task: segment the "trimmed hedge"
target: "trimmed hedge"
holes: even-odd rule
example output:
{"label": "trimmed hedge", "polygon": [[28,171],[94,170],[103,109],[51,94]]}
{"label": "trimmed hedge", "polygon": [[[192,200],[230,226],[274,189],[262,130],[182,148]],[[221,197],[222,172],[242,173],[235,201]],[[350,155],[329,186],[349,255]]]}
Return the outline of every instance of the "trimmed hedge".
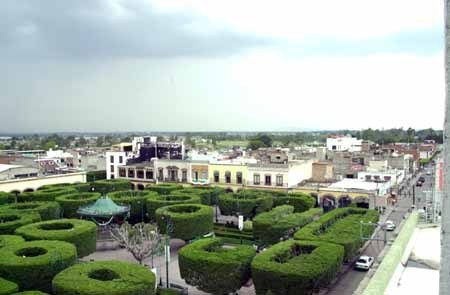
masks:
{"label": "trimmed hedge", "polygon": [[21,292],[12,294],[13,295],[48,295],[48,293],[46,293],[39,291],[23,291],[25,292]]}
{"label": "trimmed hedge", "polygon": [[256,216],[253,221],[253,235],[255,239],[262,242],[262,244],[269,245],[277,243],[284,237],[290,237],[295,231],[313,221],[314,218],[320,216],[324,211],[320,208],[314,208],[302,213],[294,213],[294,206],[283,205],[273,209],[269,212],[262,213]]}
{"label": "trimmed hedge", "polygon": [[13,235],[0,235],[0,249],[6,246],[8,246],[14,244],[20,243],[25,241],[21,236]]}
{"label": "trimmed hedge", "polygon": [[257,295],[265,295],[269,293],[275,295],[298,295],[309,294],[330,283],[336,276],[340,269],[343,260],[344,250],[342,246],[334,244],[315,241],[303,241],[289,240],[284,242],[278,243],[257,255],[253,260],[251,265],[252,277]]}
{"label": "trimmed hedge", "polygon": [[13,293],[18,291],[18,285],[15,283],[7,280],[0,277],[0,295],[9,295]]}
{"label": "trimmed hedge", "polygon": [[0,192],[0,205],[3,205],[13,201],[14,199],[14,195],[9,193],[4,192]]}
{"label": "trimmed hedge", "polygon": [[59,219],[61,216],[61,208],[58,203],[53,201],[47,202],[33,202],[17,203],[6,205],[0,206],[0,212],[8,212],[20,214],[34,213],[38,213],[41,217],[42,220],[48,220]]}
{"label": "trimmed hedge", "polygon": [[89,183],[77,183],[70,186],[72,187],[79,192],[92,192],[91,188],[91,184]]}
{"label": "trimmed hedge", "polygon": [[245,246],[245,245],[227,248],[223,248],[224,242],[219,238],[208,238],[199,240],[182,248],[179,252],[178,260],[181,277],[189,284],[195,286],[199,289],[208,293],[217,294],[226,294],[237,291],[250,277],[250,264],[256,253],[255,249],[251,246]]}
{"label": "trimmed hedge", "polygon": [[130,206],[130,219],[136,221],[141,221],[145,216],[147,211],[146,208],[147,199],[150,197],[156,197],[159,195],[155,192],[145,191],[137,191],[130,190],[126,191],[121,191],[109,193],[108,195],[112,200],[118,204],[122,205],[126,205]]}
{"label": "trimmed hedge", "polygon": [[150,270],[143,266],[120,261],[95,261],[92,262],[74,265],[58,274],[53,280],[53,291],[55,295],[95,295],[99,294],[118,295],[155,295],[155,276]]}
{"label": "trimmed hedge", "polygon": [[43,186],[38,188],[37,191],[50,190],[65,188],[66,188],[72,185],[69,183],[57,183],[59,184],[55,184],[45,185]]}
{"label": "trimmed hedge", "polygon": [[197,195],[201,198],[201,203],[205,205],[213,205],[217,204],[218,200],[218,196],[223,193],[225,193],[225,189],[216,187],[214,188],[186,188],[178,190],[172,191],[171,194],[176,195],[180,194],[183,195]]}
{"label": "trimmed hedge", "polygon": [[106,170],[100,170],[96,171],[91,171],[87,172],[86,177],[87,181],[90,182],[96,181],[103,180],[107,178]]}
{"label": "trimmed hedge", "polygon": [[69,185],[68,186],[60,187],[50,187],[35,191],[36,192],[28,192],[22,193],[17,196],[17,201],[19,202],[23,202],[46,201],[54,201],[56,197],[62,195],[76,192],[75,188],[74,188]]}
{"label": "trimmed hedge", "polygon": [[0,212],[0,235],[14,234],[16,229],[24,225],[25,225],[40,221],[41,219],[40,215],[37,212],[29,213],[7,212]]}
{"label": "trimmed hedge", "polygon": [[199,195],[184,194],[186,195],[178,194],[170,194],[168,195],[151,195],[147,197],[146,204],[146,208],[148,216],[151,220],[155,220],[156,216],[155,215],[155,211],[159,208],[166,206],[180,204],[200,204],[201,202]]}
{"label": "trimmed hedge", "polygon": [[98,192],[104,194],[115,191],[119,191],[130,190],[131,188],[131,182],[127,180],[119,179],[114,179],[110,180],[102,180],[96,181],[91,183],[91,187],[93,188],[95,192]]}
{"label": "trimmed hedge", "polygon": [[12,245],[0,249],[0,276],[1,276],[16,283],[20,286],[20,290],[38,290],[48,292],[51,290],[51,281],[56,274],[75,263],[77,258],[75,246],[69,243],[58,241],[33,241],[31,242],[25,242]]}
{"label": "trimmed hedge", "polygon": [[63,216],[66,218],[77,218],[80,216],[77,212],[78,208],[95,202],[102,195],[99,193],[93,193],[87,192],[83,193],[79,192],[64,195],[56,197],[56,202],[58,202],[62,209]]}
{"label": "trimmed hedge", "polygon": [[274,197],[274,207],[282,205],[289,205],[294,207],[294,212],[303,212],[308,210],[314,207],[316,200],[308,194],[302,193],[290,193],[287,195]]}
{"label": "trimmed hedge", "polygon": [[[349,260],[356,255],[359,249],[364,243],[361,239],[360,234],[360,221],[376,223],[379,216],[377,211],[357,208],[339,208],[325,214],[315,221],[304,227],[295,233],[294,238],[298,240],[315,240],[338,244],[343,246],[345,250],[345,261]],[[367,237],[371,235],[376,227],[372,226],[363,226],[363,235]]]}
{"label": "trimmed hedge", "polygon": [[169,194],[174,191],[177,190],[183,189],[183,186],[178,184],[162,183],[163,184],[159,184],[151,185],[146,187],[145,190],[148,190],[156,192],[159,194],[165,195]]}
{"label": "trimmed hedge", "polygon": [[180,290],[176,289],[170,289],[158,287],[156,294],[157,295],[182,295],[182,292]]}
{"label": "trimmed hedge", "polygon": [[158,208],[156,211],[156,219],[161,233],[166,233],[166,228],[167,220],[169,220],[169,235],[173,238],[178,238],[186,241],[198,237],[202,236],[213,231],[213,208],[208,206],[197,204],[179,204]]}
{"label": "trimmed hedge", "polygon": [[31,224],[20,227],[16,230],[16,234],[23,236],[27,240],[56,240],[68,242],[74,244],[77,249],[78,256],[83,257],[96,251],[96,224],[90,221],[74,219],[59,219],[61,220],[45,221]]}
{"label": "trimmed hedge", "polygon": [[219,195],[219,206],[220,210],[223,215],[234,215],[240,212],[246,218],[253,218],[257,214],[266,211],[268,211],[272,208],[273,202],[271,195],[263,193],[255,193],[243,190],[239,193],[233,193],[223,194]]}

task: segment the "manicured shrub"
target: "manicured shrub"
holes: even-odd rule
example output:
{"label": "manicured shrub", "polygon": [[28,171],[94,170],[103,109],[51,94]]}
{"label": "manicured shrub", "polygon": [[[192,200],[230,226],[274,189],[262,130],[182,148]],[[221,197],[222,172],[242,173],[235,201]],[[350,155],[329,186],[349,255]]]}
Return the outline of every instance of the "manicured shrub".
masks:
{"label": "manicured shrub", "polygon": [[219,238],[208,238],[199,240],[182,248],[179,252],[179,264],[181,276],[188,284],[192,285],[205,292],[213,294],[226,294],[238,290],[250,277],[250,264],[256,253],[254,248],[251,246],[224,247],[223,241]]}
{"label": "manicured shrub", "polygon": [[199,196],[201,200],[201,203],[205,205],[213,205],[217,203],[218,196],[223,193],[225,193],[225,190],[221,188],[216,187],[214,188],[186,188],[178,190],[172,191],[171,194],[175,195],[179,194],[184,195],[190,194]]}
{"label": "manicured shrub", "polygon": [[180,194],[170,194],[168,195],[151,195],[147,197],[146,204],[146,208],[148,216],[151,220],[155,220],[156,216],[155,217],[155,212],[158,208],[170,205],[183,204],[200,204],[201,202],[200,197],[197,195],[188,194],[184,195]]}
{"label": "manicured shrub", "polygon": [[130,190],[131,188],[131,182],[127,180],[119,179],[114,179],[110,180],[99,180],[91,183],[91,187],[93,188],[95,192],[100,192],[98,193],[104,194],[115,191],[119,191]]}
{"label": "manicured shrub", "polygon": [[33,202],[17,203],[6,205],[0,206],[0,212],[10,212],[19,214],[34,213],[38,213],[41,217],[42,220],[48,220],[59,219],[61,216],[61,208],[58,203],[53,201],[47,202]]}
{"label": "manicured shrub", "polygon": [[323,211],[321,208],[314,208],[302,213],[294,213],[294,207],[289,205],[281,205],[283,206],[276,207],[269,212],[262,213],[256,216],[253,221],[253,235],[255,239],[266,245],[274,244],[279,242],[282,237],[290,237],[298,229],[313,221],[314,218],[320,216]]}
{"label": "manicured shrub", "polygon": [[46,293],[39,291],[23,291],[25,292],[21,292],[12,294],[13,295],[48,295],[48,293]]}
{"label": "manicured shrub", "polygon": [[87,172],[86,179],[89,182],[97,181],[106,179],[107,175],[106,174],[106,170],[100,170],[96,171],[91,171]]}
{"label": "manicured shrub", "polygon": [[267,194],[261,193],[251,193],[245,190],[236,194],[232,193],[224,194],[219,195],[219,206],[220,210],[223,215],[234,215],[239,212],[246,218],[253,218],[257,214],[265,211],[269,211],[272,207],[273,201],[271,196]]}
{"label": "manicured shrub", "polygon": [[[338,244],[343,246],[345,250],[345,254],[344,259],[347,261],[356,255],[363,242],[360,235],[361,227],[360,221],[367,223],[369,222],[376,223],[378,220],[378,211],[356,208],[339,208],[325,214],[315,221],[302,228],[294,234],[294,238],[298,240],[312,240],[321,241]],[[363,235],[367,237],[372,234],[375,228],[374,226],[363,226],[362,229]]]}
{"label": "manicured shrub", "polygon": [[308,210],[313,207],[314,207],[315,203],[315,199],[308,194],[300,193],[289,193],[286,197],[286,195],[274,197],[274,207],[282,205],[289,205],[294,207],[294,212],[303,212]]}
{"label": "manicured shrub", "polygon": [[80,216],[77,213],[78,208],[95,202],[102,195],[99,193],[93,193],[87,192],[83,193],[78,192],[64,195],[56,197],[56,202],[58,202],[62,209],[63,216],[66,218],[77,218]]}
{"label": "manicured shrub", "polygon": [[146,214],[146,207],[147,199],[152,197],[156,197],[159,195],[155,192],[147,191],[134,191],[130,190],[126,191],[111,192],[107,195],[117,204],[130,206],[130,219],[133,221],[142,221]]}
{"label": "manicured shrub", "polygon": [[21,213],[15,212],[0,212],[0,235],[14,234],[16,229],[21,226],[29,224],[40,221],[41,219],[40,215],[36,212],[28,213]]}
{"label": "manicured shrub", "polygon": [[56,295],[93,295],[97,294],[120,295],[151,295],[155,294],[155,276],[150,270],[143,266],[120,261],[94,261],[75,265],[59,273],[53,280],[53,293]]}
{"label": "manicured shrub", "polygon": [[37,191],[50,190],[57,189],[66,188],[72,185],[69,183],[57,183],[59,184],[55,184],[45,185],[43,186],[38,188]]}
{"label": "manicured shrub", "polygon": [[158,208],[156,211],[156,219],[161,233],[166,233],[166,225],[169,224],[169,233],[172,238],[178,238],[184,240],[190,240],[196,237],[200,237],[213,231],[213,209],[209,206],[197,204],[179,204]]}
{"label": "manicured shrub", "polygon": [[21,236],[15,235],[0,235],[0,248],[2,248],[9,245],[14,244],[20,243],[25,241]]}
{"label": "manicured shrub", "polygon": [[289,240],[274,245],[256,256],[253,260],[251,265],[252,277],[257,295],[264,295],[268,294],[279,295],[297,295],[310,294],[320,288],[327,285],[336,275],[340,269],[344,254],[344,250],[342,246],[334,244],[315,241],[303,241]]}
{"label": "manicured shrub", "polygon": [[56,197],[62,195],[76,192],[76,190],[72,187],[68,186],[66,187],[52,187],[46,188],[32,192],[28,192],[22,193],[18,195],[17,200],[19,202],[23,202],[46,201],[54,201]]}
{"label": "manicured shrub", "polygon": [[81,192],[92,192],[91,188],[91,184],[89,183],[77,183],[70,186],[73,187],[76,191]]}
{"label": "manicured shrub", "polygon": [[156,294],[157,295],[182,295],[182,294],[181,290],[176,289],[172,289],[162,288],[158,287]]}
{"label": "manicured shrub", "polygon": [[4,192],[0,192],[0,205],[3,205],[13,201],[14,199],[14,198],[13,194],[8,193]]}
{"label": "manicured shrub", "polygon": [[249,231],[245,230],[245,229],[241,231],[236,227],[225,226],[217,224],[214,224],[214,235],[222,238],[226,237],[227,238],[231,238],[235,239],[253,241],[253,234],[251,230]]}
{"label": "manicured shrub", "polygon": [[0,277],[0,295],[8,295],[14,293],[18,291],[18,285],[15,283],[4,279]]}
{"label": "manicured shrub", "polygon": [[157,184],[148,186],[144,189],[147,190],[154,191],[158,193],[159,194],[165,195],[169,194],[174,191],[177,190],[183,189],[183,186],[178,184],[173,184],[167,183],[169,184],[162,183],[164,184]]}
{"label": "manicured shrub", "polygon": [[56,240],[68,242],[74,244],[77,249],[78,256],[82,257],[90,254],[96,251],[96,226],[94,222],[76,219],[59,219],[61,220],[46,221],[35,223],[20,227],[16,230],[16,234],[23,236],[27,240]]}
{"label": "manicured shrub", "polygon": [[56,274],[75,263],[77,258],[76,249],[72,244],[60,241],[34,241],[15,244],[0,249],[0,276],[19,284],[20,290],[38,290],[48,292],[51,290],[51,281]]}

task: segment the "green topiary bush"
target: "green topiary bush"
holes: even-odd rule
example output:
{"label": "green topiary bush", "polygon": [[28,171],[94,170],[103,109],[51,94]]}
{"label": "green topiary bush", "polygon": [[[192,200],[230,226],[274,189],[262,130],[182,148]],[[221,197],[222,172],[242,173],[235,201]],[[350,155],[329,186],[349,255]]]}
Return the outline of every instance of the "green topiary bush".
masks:
{"label": "green topiary bush", "polygon": [[14,195],[9,193],[4,192],[0,192],[0,205],[2,205],[12,202],[14,199]]}
{"label": "green topiary bush", "polygon": [[181,276],[188,284],[192,285],[205,292],[213,294],[226,294],[237,291],[250,277],[250,264],[256,253],[255,249],[251,246],[224,247],[223,241],[219,238],[208,238],[199,240],[182,248],[179,252],[179,264]]}
{"label": "green topiary bush", "polygon": [[147,197],[146,204],[146,209],[149,219],[154,220],[156,219],[155,212],[158,208],[171,205],[182,204],[200,204],[201,202],[200,197],[197,195],[188,194],[184,195],[180,194],[170,194],[168,195],[152,195]]}
{"label": "green topiary bush", "polygon": [[67,194],[60,196],[56,197],[56,202],[59,203],[62,209],[63,216],[66,218],[78,218],[79,216],[77,213],[78,208],[95,202],[102,195],[99,193],[93,193],[87,192],[83,193],[77,192],[75,193]]}
{"label": "green topiary bush", "polygon": [[23,291],[25,292],[21,292],[12,294],[13,295],[48,295],[48,293],[46,293],[39,291]]}
{"label": "green topiary bush", "polygon": [[113,179],[111,180],[102,180],[96,181],[91,183],[91,186],[95,192],[98,192],[102,194],[106,194],[110,192],[117,191],[121,191],[130,190],[131,188],[131,182],[127,180],[119,179]]}
{"label": "green topiary bush", "polygon": [[15,283],[4,279],[0,277],[0,295],[9,295],[18,291],[18,285]]}
{"label": "green topiary bush", "polygon": [[252,277],[257,295],[265,295],[269,293],[275,295],[298,295],[309,294],[328,284],[334,278],[339,271],[341,266],[344,254],[344,250],[342,246],[334,244],[314,241],[303,241],[289,240],[284,242],[278,243],[257,255],[253,260],[251,265]]}
{"label": "green topiary bush", "polygon": [[266,211],[268,211],[272,208],[273,202],[271,195],[263,193],[255,193],[249,190],[245,190],[238,193],[233,193],[223,194],[219,195],[219,206],[220,210],[223,215],[234,215],[240,212],[246,218],[253,218],[257,214]]}
{"label": "green topiary bush", "polygon": [[158,208],[156,211],[156,219],[161,233],[166,233],[166,229],[167,221],[169,224],[170,236],[173,238],[178,238],[184,240],[190,240],[196,237],[200,237],[213,231],[213,209],[209,206],[197,204],[179,204]]}
{"label": "green topiary bush", "polygon": [[287,237],[291,237],[294,232],[303,226],[313,221],[314,218],[320,216],[323,211],[321,208],[314,208],[302,213],[294,213],[294,207],[289,205],[283,205],[274,208],[269,212],[262,213],[256,216],[253,221],[253,235],[255,239],[266,245],[274,244],[279,242],[281,238]]}
{"label": "green topiary bush", "polygon": [[315,203],[315,199],[308,194],[302,193],[290,193],[287,195],[274,197],[274,207],[282,205],[289,205],[294,207],[294,212],[303,212],[308,210],[313,207],[314,207]]}
{"label": "green topiary bush", "polygon": [[146,187],[145,190],[148,190],[156,192],[159,194],[164,195],[170,194],[173,191],[183,189],[183,186],[178,184],[162,183],[164,184],[159,184],[151,185]]}
{"label": "green topiary bush", "polygon": [[76,192],[76,190],[72,187],[68,186],[66,187],[52,187],[46,188],[32,192],[28,192],[22,193],[18,195],[17,200],[19,202],[23,202],[46,201],[54,201],[56,197],[62,195]]}
{"label": "green topiary bush", "polygon": [[6,205],[0,206],[0,212],[10,212],[19,214],[36,213],[40,215],[42,220],[48,220],[59,219],[61,216],[61,206],[56,202],[51,201],[47,202],[33,202],[17,203]]}
{"label": "green topiary bush", "polygon": [[21,213],[15,212],[0,212],[0,235],[14,234],[16,229],[21,226],[29,224],[40,221],[41,219],[40,215],[36,212],[30,213]]}
{"label": "green topiary bush", "polygon": [[96,251],[96,224],[90,221],[74,219],[59,219],[61,220],[46,221],[35,223],[20,227],[16,230],[16,234],[23,236],[27,240],[56,240],[68,242],[74,244],[77,249],[78,256],[83,257]]}
{"label": "green topiary bush", "polygon": [[[360,236],[360,232],[361,228],[360,221],[376,223],[379,216],[377,211],[357,208],[339,208],[325,214],[315,221],[302,228],[294,234],[294,238],[298,240],[312,240],[321,241],[338,244],[343,246],[345,250],[345,254],[344,259],[347,261],[356,255],[363,242]],[[376,227],[372,226],[363,226],[363,235],[367,237],[371,235]]]}
{"label": "green topiary bush", "polygon": [[20,243],[25,241],[21,236],[15,235],[0,235],[0,248],[14,244]]}
{"label": "green topiary bush", "polygon": [[219,195],[226,192],[225,191],[225,190],[221,188],[216,187],[214,188],[186,188],[178,190],[172,191],[171,194],[176,195],[180,194],[183,195],[195,195],[200,197],[201,201],[202,204],[207,205],[212,205],[217,204],[217,200]]}
{"label": "green topiary bush", "polygon": [[60,241],[34,241],[15,244],[0,249],[0,276],[19,284],[20,290],[38,290],[48,292],[51,290],[51,281],[56,274],[75,263],[77,258],[76,249],[72,244]]}
{"label": "green topiary bush", "polygon": [[151,295],[155,294],[155,275],[148,269],[141,265],[118,261],[97,261],[93,262],[78,264],[67,269],[58,274],[53,280],[53,293],[56,295],[93,295],[97,294],[120,295]]}
{"label": "green topiary bush", "polygon": [[130,221],[142,221],[145,217],[147,213],[146,204],[148,198],[154,198],[158,196],[157,192],[145,191],[137,191],[130,190],[126,191],[121,191],[109,193],[108,196],[116,203],[120,205],[125,205],[130,206]]}
{"label": "green topiary bush", "polygon": [[81,192],[92,192],[91,185],[90,183],[77,183],[70,186],[76,190],[76,191]]}

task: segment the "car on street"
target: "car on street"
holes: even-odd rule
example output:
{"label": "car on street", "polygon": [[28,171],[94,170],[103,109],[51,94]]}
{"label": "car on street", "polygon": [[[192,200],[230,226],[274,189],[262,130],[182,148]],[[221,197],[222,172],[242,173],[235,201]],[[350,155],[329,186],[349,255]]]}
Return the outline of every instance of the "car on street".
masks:
{"label": "car on street", "polygon": [[425,182],[425,177],[424,176],[420,176],[418,180],[419,181],[423,183]]}
{"label": "car on street", "polygon": [[369,270],[372,266],[374,262],[374,258],[370,256],[363,255],[362,257],[361,255],[355,263],[354,267],[355,269],[364,270]]}
{"label": "car on street", "polygon": [[386,231],[394,231],[396,227],[396,226],[393,221],[389,220],[388,219],[385,223],[385,227]]}
{"label": "car on street", "polygon": [[421,187],[422,185],[422,183],[419,179],[416,183],[417,188],[418,187]]}

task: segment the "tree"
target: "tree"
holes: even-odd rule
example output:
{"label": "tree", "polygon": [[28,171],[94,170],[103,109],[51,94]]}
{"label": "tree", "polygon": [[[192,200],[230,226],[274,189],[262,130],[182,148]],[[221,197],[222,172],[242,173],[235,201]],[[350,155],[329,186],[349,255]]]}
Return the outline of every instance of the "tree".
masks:
{"label": "tree", "polygon": [[44,146],[45,151],[46,150],[49,150],[55,148],[56,144],[57,145],[55,141],[51,140],[49,141],[47,141]]}
{"label": "tree", "polygon": [[112,237],[122,246],[126,248],[141,265],[145,259],[151,256],[152,258],[152,268],[153,266],[153,256],[161,251],[161,236],[156,226],[152,224],[144,223],[138,223],[134,225],[131,225],[126,222],[119,227],[111,230]]}

